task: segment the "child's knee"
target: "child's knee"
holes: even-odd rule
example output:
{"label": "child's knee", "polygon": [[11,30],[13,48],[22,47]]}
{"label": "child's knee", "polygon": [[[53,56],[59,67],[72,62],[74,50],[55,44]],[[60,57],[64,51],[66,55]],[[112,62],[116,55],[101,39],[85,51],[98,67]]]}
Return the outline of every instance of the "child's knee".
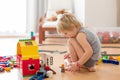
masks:
{"label": "child's knee", "polygon": [[71,43],[75,42],[75,38],[69,38],[67,41],[68,44],[73,44]]}

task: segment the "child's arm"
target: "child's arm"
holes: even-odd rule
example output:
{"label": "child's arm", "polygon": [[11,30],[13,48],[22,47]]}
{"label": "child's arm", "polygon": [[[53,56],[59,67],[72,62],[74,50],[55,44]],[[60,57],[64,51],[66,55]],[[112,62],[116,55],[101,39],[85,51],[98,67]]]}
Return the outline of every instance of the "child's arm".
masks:
{"label": "child's arm", "polygon": [[93,51],[90,45],[87,40],[85,33],[79,33],[76,37],[76,39],[81,46],[84,51],[84,52],[83,56],[79,59],[78,64],[80,64],[81,67],[92,55],[93,53]]}
{"label": "child's arm", "polygon": [[66,53],[64,56],[64,59],[66,59],[70,57],[70,53]]}

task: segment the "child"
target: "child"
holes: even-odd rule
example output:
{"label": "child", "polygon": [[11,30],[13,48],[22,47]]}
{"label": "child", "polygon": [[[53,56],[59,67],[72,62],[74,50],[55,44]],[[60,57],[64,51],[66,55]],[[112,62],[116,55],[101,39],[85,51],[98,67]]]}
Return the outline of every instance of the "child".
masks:
{"label": "child", "polygon": [[72,71],[76,71],[80,70],[80,68],[84,66],[85,67],[91,72],[97,71],[96,70],[95,66],[97,62],[100,57],[101,49],[101,45],[99,40],[97,36],[97,35],[85,28],[84,29],[82,25],[79,21],[75,16],[69,13],[66,13],[64,14],[60,17],[58,21],[57,28],[58,33],[64,35],[64,36],[69,38],[67,42],[68,44],[68,54],[65,55],[65,59],[70,57],[71,61],[70,62],[69,60],[70,64],[68,68],[68,70]]}

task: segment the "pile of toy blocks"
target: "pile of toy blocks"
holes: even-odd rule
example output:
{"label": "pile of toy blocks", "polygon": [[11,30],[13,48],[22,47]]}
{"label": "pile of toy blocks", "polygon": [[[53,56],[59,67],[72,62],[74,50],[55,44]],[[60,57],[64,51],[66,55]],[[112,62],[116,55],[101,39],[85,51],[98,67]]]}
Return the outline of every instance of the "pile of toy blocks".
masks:
{"label": "pile of toy blocks", "polygon": [[[108,63],[112,64],[119,65],[119,61],[120,61],[119,59],[120,55],[119,57],[117,53],[116,57],[114,54],[110,55],[109,53],[109,56],[105,50],[103,53],[102,51],[102,62],[104,63]],[[112,56],[113,55],[115,56]]]}
{"label": "pile of toy blocks", "polygon": [[108,63],[112,64],[119,65],[119,61],[115,58],[117,57],[111,56],[102,56],[102,62],[104,63]]}
{"label": "pile of toy blocks", "polygon": [[0,56],[0,72],[5,72],[3,71],[10,72],[12,68],[17,67],[16,60],[14,56]]}
{"label": "pile of toy blocks", "polygon": [[101,58],[98,60],[97,65],[101,63],[101,62],[106,63],[112,64],[119,65],[120,59],[120,54],[107,54],[106,50],[105,52],[104,50],[101,55]]}

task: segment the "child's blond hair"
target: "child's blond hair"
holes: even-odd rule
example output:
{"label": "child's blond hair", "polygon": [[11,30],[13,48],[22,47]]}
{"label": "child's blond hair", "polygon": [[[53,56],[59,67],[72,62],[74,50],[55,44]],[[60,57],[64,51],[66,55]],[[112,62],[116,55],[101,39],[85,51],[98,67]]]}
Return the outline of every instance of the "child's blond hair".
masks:
{"label": "child's blond hair", "polygon": [[69,13],[64,13],[66,14],[62,14],[62,15],[58,21],[57,28],[57,32],[60,33],[64,33],[62,32],[66,30],[69,31],[73,30],[73,28],[77,28],[78,29],[82,28],[82,24],[73,14]]}

